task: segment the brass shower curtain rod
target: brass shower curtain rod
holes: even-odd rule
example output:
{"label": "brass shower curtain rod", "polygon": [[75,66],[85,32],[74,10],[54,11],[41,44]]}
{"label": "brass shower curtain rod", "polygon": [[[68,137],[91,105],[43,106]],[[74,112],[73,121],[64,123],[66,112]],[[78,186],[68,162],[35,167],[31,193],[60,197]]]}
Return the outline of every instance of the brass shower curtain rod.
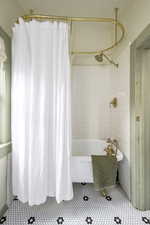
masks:
{"label": "brass shower curtain rod", "polygon": [[[70,22],[106,22],[111,23],[115,25],[115,42],[110,46],[106,48],[96,51],[72,51],[71,53],[75,55],[95,55],[100,54],[102,53],[110,50],[117,46],[123,39],[125,34],[125,29],[123,25],[117,19],[117,14],[118,10],[116,7],[115,12],[115,18],[106,18],[88,17],[75,17],[57,16],[45,15],[33,14],[33,12],[31,9],[31,13],[30,15],[26,15],[22,16],[23,20],[26,21],[30,21],[34,19],[37,20],[41,21],[50,20],[55,21],[55,20],[59,21]],[[121,35],[119,39],[117,41],[117,28],[119,28],[121,32]]]}

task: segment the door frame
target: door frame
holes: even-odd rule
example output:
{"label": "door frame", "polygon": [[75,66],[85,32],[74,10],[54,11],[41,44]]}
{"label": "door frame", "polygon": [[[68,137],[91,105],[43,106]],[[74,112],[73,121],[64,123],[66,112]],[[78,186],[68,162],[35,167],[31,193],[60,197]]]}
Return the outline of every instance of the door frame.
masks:
{"label": "door frame", "polygon": [[[134,207],[143,210],[150,210],[150,202],[146,201],[147,200],[145,191],[146,179],[144,171],[149,165],[145,165],[144,154],[144,114],[142,108],[143,104],[142,97],[142,83],[141,58],[145,47],[150,41],[150,26],[149,24],[132,44],[130,50],[130,153],[131,161],[130,159],[131,171],[131,201]],[[150,49],[150,44],[149,43],[149,47]],[[150,165],[149,168],[150,170]]]}

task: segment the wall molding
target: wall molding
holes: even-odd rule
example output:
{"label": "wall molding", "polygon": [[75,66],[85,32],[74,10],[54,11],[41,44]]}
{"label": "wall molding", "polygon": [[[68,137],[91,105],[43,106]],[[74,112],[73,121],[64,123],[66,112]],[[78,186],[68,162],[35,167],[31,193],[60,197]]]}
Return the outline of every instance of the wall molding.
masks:
{"label": "wall molding", "polygon": [[1,217],[5,214],[8,209],[8,207],[6,203],[0,211],[0,217]]}

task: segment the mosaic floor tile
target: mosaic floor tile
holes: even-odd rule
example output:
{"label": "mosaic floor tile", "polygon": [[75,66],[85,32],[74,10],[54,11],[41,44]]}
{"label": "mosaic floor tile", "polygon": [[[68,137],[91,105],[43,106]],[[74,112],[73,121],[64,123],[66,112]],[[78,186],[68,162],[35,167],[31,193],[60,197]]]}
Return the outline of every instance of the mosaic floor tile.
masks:
{"label": "mosaic floor tile", "polygon": [[150,224],[150,211],[143,212],[133,208],[131,204],[124,193],[119,186],[110,190],[108,196],[105,198],[100,195],[100,193],[95,191],[93,184],[81,183],[83,184],[74,184],[74,198],[70,201],[64,201],[59,204],[57,204],[54,198],[48,198],[46,203],[39,206],[28,207],[28,204],[23,204],[15,197],[13,202],[7,212],[4,216],[0,218],[0,224],[9,225],[23,225],[27,224],[40,225],[57,225],[61,224],[66,225],[84,225],[88,224],[97,225],[113,225],[117,224],[126,225],[139,225]]}

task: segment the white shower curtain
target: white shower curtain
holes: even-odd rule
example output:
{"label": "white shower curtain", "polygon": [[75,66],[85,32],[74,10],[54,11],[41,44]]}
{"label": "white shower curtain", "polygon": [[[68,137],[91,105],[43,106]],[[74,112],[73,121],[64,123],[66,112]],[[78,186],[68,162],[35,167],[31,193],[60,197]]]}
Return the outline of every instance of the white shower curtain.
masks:
{"label": "white shower curtain", "polygon": [[63,200],[70,200],[73,196],[71,176],[70,165],[72,136],[71,138],[71,118],[70,85],[69,39],[69,24],[61,22],[44,22],[32,21],[28,23],[20,19],[13,29],[12,54],[12,151],[13,183],[13,193],[23,202],[28,202],[29,205],[40,204],[46,201],[47,196],[56,197],[56,201],[59,203]]}

